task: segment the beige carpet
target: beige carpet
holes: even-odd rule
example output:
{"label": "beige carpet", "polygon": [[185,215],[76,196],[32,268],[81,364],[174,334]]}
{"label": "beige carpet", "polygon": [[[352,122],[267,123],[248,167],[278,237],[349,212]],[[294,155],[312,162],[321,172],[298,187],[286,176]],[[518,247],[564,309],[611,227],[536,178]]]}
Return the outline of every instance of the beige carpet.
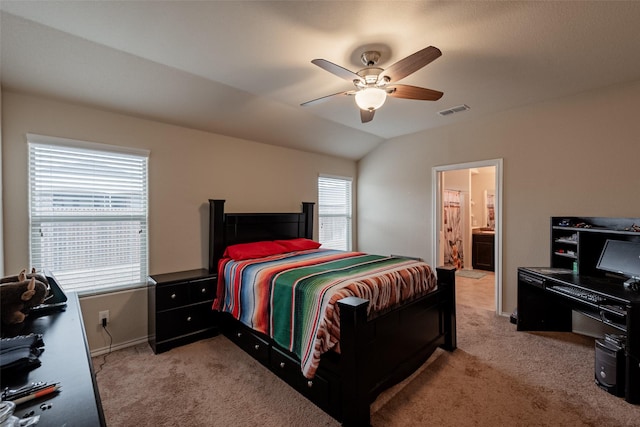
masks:
{"label": "beige carpet", "polygon": [[[640,426],[640,407],[632,405],[597,388],[593,382],[593,339],[569,333],[519,333],[507,319],[481,309],[458,305],[458,349],[452,353],[439,350],[413,377],[385,393],[372,406],[372,425],[380,426]],[[108,354],[93,359],[108,426],[339,426],[337,422],[298,394],[222,336],[218,336],[156,355],[145,344]]]}

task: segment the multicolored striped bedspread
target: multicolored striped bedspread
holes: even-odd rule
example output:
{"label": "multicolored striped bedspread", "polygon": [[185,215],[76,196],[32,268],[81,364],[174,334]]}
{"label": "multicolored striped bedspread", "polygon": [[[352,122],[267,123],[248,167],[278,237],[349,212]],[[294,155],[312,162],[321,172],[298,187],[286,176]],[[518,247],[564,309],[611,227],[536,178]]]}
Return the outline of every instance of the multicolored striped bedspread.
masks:
{"label": "multicolored striped bedspread", "polygon": [[387,257],[356,252],[317,249],[276,255],[258,259],[236,261],[226,258],[219,262],[219,277],[224,279],[224,285],[219,285],[217,299],[214,303],[214,309],[229,313],[246,325],[273,338],[278,344],[297,355],[302,363],[302,372],[308,378],[313,378],[322,354],[336,347],[340,337],[339,313],[336,301],[348,296],[355,296],[370,300],[368,315],[385,310],[416,298],[436,289],[437,281],[432,268],[423,262],[397,257]]}

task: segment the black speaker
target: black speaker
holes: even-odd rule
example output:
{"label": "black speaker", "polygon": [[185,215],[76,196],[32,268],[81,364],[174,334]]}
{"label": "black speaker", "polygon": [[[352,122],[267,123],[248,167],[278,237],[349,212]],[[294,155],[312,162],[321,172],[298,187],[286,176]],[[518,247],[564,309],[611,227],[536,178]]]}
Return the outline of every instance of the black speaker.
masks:
{"label": "black speaker", "polygon": [[616,396],[624,396],[625,392],[625,366],[626,362],[623,342],[607,337],[604,339],[597,339],[595,342],[595,381],[598,386],[604,390]]}

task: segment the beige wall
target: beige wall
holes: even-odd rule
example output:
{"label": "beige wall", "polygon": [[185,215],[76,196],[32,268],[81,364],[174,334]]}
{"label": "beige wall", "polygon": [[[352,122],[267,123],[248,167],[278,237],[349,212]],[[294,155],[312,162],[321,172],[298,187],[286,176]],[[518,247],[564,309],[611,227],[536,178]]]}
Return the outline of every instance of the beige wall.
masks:
{"label": "beige wall", "polygon": [[[3,92],[2,97],[2,150],[4,193],[4,221],[5,271],[10,272],[25,268],[29,262],[28,243],[28,189],[26,132],[150,150],[149,171],[149,236],[150,273],[154,274],[207,267],[208,198],[226,198],[226,211],[300,211],[302,201],[317,202],[317,178],[320,173],[353,177],[356,186],[356,165],[354,161],[293,150],[175,126],[19,93]],[[104,338],[97,327],[98,311],[110,309],[111,329],[116,345],[146,338],[146,295],[139,290],[90,298],[80,298],[90,347],[94,350],[105,346]]]}
{"label": "beige wall", "polygon": [[640,81],[631,84],[607,88],[553,101],[511,110],[458,125],[448,126],[389,140],[358,163],[358,249],[364,251],[382,253],[414,253],[428,260],[432,259],[432,167],[503,158],[503,312],[508,313],[515,309],[517,296],[516,270],[518,266],[549,265],[549,216],[558,215],[640,217],[640,174],[638,170],[638,138],[640,131],[637,106],[640,99]]}

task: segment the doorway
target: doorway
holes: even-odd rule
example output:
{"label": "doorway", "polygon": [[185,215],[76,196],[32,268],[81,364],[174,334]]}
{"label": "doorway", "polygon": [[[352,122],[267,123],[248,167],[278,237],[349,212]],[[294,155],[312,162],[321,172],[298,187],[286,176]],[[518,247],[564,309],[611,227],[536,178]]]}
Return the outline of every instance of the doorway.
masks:
{"label": "doorway", "polygon": [[[456,276],[460,278],[460,291],[475,288],[473,292],[478,292],[482,287],[490,293],[493,288],[493,295],[495,312],[502,315],[502,158],[475,162],[434,167],[432,170],[433,218],[432,228],[434,240],[432,265],[454,265],[459,271]],[[493,183],[485,184],[474,178],[480,171],[492,171]],[[493,265],[487,265],[486,241],[493,245],[493,254],[489,253],[488,257]],[[478,295],[471,295],[469,299],[478,300]],[[485,248],[485,253],[478,252],[478,248]],[[474,246],[474,236],[477,240]],[[472,184],[477,181],[476,187]]]}

